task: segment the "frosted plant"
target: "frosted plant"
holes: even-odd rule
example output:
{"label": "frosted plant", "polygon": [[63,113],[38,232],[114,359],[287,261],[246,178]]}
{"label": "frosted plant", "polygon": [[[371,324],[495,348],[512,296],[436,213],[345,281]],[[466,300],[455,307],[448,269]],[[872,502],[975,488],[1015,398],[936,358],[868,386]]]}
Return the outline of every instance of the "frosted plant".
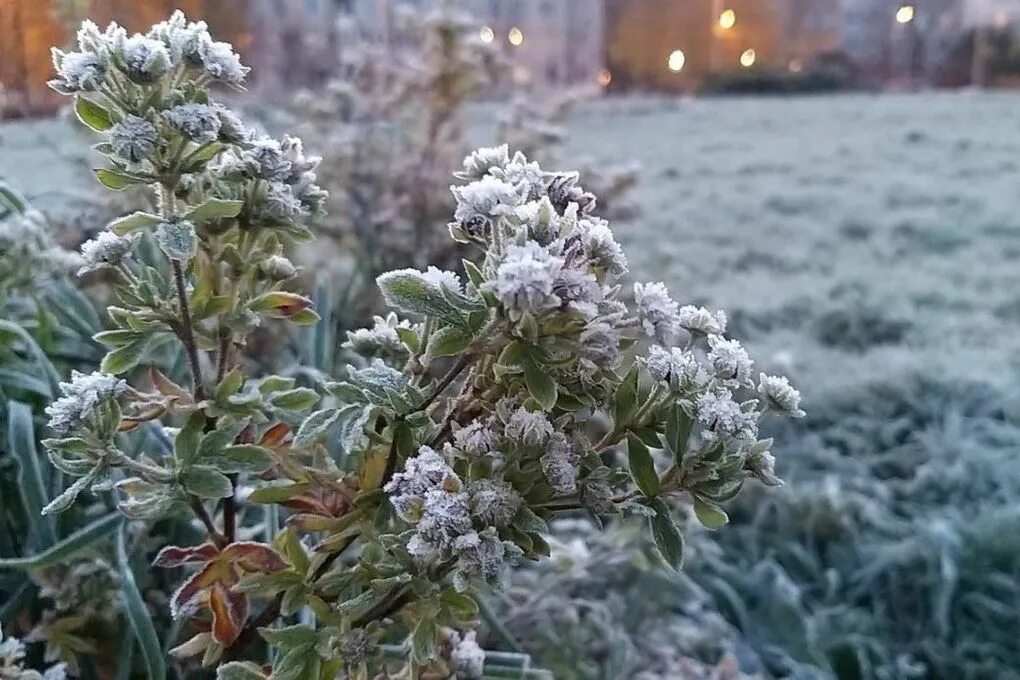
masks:
{"label": "frosted plant", "polygon": [[26,653],[25,644],[19,639],[4,634],[0,628],[0,680],[64,680],[68,677],[66,664],[62,663],[50,665],[43,673],[24,667]]}
{"label": "frosted plant", "polygon": [[[303,325],[318,320],[282,248],[312,236],[306,225],[328,200],[315,175],[319,161],[294,137],[275,140],[236,130],[207,87],[215,78],[237,86],[230,49],[209,41],[205,27],[176,15],[142,37],[87,27],[78,49],[106,59],[98,88],[74,95],[80,119],[106,138],[97,147],[109,161],[95,176],[111,190],[140,184],[157,195],[156,208],[113,220],[109,232],[154,246],[146,257],[100,255],[106,236],[85,248],[90,263],[114,268],[112,327],[95,338],[110,349],[96,374],[73,374],[47,412],[55,438],[44,441],[51,463],[73,481],[44,511],[66,511],[87,491],[114,491],[119,510],[132,521],[149,523],[190,512],[205,535],[190,543],[162,546],[152,565],[185,571],[166,608],[187,632],[172,652],[182,665],[214,667],[222,680],[271,678],[471,677],[508,670],[475,643],[479,593],[501,586],[517,564],[549,556],[548,520],[582,510],[601,519],[633,514],[647,519],[663,562],[679,569],[684,541],[672,515],[682,504],[713,530],[728,521],[721,504],[735,496],[750,476],[774,485],[769,440],[757,440],[758,422],[766,411],[799,410],[793,389],[773,378],[754,384],[747,355],[736,341],[682,329],[680,309],[662,284],[638,284],[630,302],[617,281],[626,273],[624,256],[576,173],[546,171],[522,154],[500,148],[474,153],[462,164],[468,181],[454,187],[449,236],[480,254],[456,272],[434,266],[398,269],[377,276],[378,289],[393,313],[348,336],[348,348],[366,353],[335,379],[300,386],[295,378],[262,374],[239,353],[255,329],[279,319]],[[135,370],[163,342],[176,342],[187,366],[187,387],[152,367],[141,381]],[[108,140],[127,115],[146,122],[157,131],[155,145],[118,148]],[[125,434],[143,427],[171,440],[165,450],[128,447]],[[259,639],[274,650],[272,670],[256,665],[252,643]],[[383,642],[404,639],[397,654],[377,653]],[[160,654],[145,657],[151,673],[159,676]]]}
{"label": "frosted plant", "polygon": [[[36,290],[48,280],[55,279],[75,270],[82,262],[76,255],[59,247],[48,231],[45,219],[38,211],[22,207],[22,199],[0,184],[0,299],[12,294]],[[17,203],[19,207],[6,210],[8,200]]]}

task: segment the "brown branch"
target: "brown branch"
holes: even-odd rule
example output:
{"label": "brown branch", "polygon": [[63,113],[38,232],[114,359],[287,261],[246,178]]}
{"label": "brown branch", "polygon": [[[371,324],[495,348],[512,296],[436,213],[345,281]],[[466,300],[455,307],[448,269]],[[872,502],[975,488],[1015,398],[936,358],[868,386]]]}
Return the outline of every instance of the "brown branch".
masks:
{"label": "brown branch", "polygon": [[191,508],[205,527],[210,538],[221,548],[227,544],[228,542],[225,536],[219,532],[215,525],[211,516],[200,499],[194,495],[190,495],[188,499]]}
{"label": "brown branch", "polygon": [[170,260],[180,308],[181,320],[178,336],[184,346],[192,382],[193,392],[196,402],[204,400],[205,396],[197,345],[194,336],[194,329],[187,294],[182,266],[180,260]]}

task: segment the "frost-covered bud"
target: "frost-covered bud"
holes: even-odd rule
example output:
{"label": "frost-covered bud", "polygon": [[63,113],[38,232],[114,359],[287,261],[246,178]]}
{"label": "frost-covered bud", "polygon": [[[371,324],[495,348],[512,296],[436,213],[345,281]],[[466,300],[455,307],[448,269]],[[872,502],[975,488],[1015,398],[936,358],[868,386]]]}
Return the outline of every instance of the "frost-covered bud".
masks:
{"label": "frost-covered bud", "polygon": [[291,163],[285,155],[279,142],[270,138],[264,137],[251,142],[251,146],[242,153],[241,160],[247,171],[257,178],[271,180],[283,180],[287,178],[291,170]]}
{"label": "frost-covered bud", "polygon": [[163,119],[167,126],[176,131],[191,142],[202,143],[214,141],[219,137],[221,125],[221,118],[216,109],[209,105],[194,103],[189,103],[176,106],[163,113]]}
{"label": "frost-covered bud", "polygon": [[531,447],[539,447],[545,444],[553,432],[553,426],[543,413],[529,411],[522,407],[512,413],[505,427],[505,435],[510,441],[520,445]]}
{"label": "frost-covered bud", "polygon": [[385,485],[383,490],[389,497],[399,515],[409,522],[417,519],[414,515],[415,505],[420,506],[429,491],[443,487],[444,483],[455,481],[459,489],[459,480],[444,459],[432,447],[422,446],[417,456],[410,458],[406,461],[404,470],[393,475],[392,479]]}
{"label": "frost-covered bud", "polygon": [[745,462],[746,469],[755,477],[765,484],[771,486],[778,486],[782,485],[782,480],[775,474],[775,459],[772,453],[768,449],[767,442],[761,442],[751,447]]}
{"label": "frost-covered bud", "polygon": [[661,344],[670,345],[677,332],[677,322],[678,304],[669,296],[668,291],[664,284],[660,282],[646,284],[634,283],[634,295],[637,308],[638,317],[646,334]]}
{"label": "frost-covered bud", "polygon": [[461,187],[450,187],[457,201],[457,207],[455,211],[455,219],[461,223],[476,217],[497,217],[512,213],[516,207],[522,203],[521,196],[515,187],[509,183],[487,175],[481,179]]}
{"label": "frost-covered bud", "polygon": [[175,219],[170,221],[160,223],[154,231],[153,236],[156,243],[166,256],[170,259],[185,263],[189,261],[198,253],[198,240],[194,225],[191,221],[182,219]]}
{"label": "frost-covered bud", "polygon": [[680,307],[677,316],[677,321],[680,327],[692,333],[704,335],[720,335],[725,333],[727,325],[726,313],[720,310],[713,314],[707,308],[690,305]]}
{"label": "frost-covered bud", "polygon": [[450,654],[450,662],[451,670],[455,673],[457,680],[479,680],[484,676],[485,654],[475,639],[475,631],[468,631],[461,636],[455,632],[452,641],[452,648]]}
{"label": "frost-covered bud", "polygon": [[67,434],[85,422],[99,405],[108,400],[115,399],[127,389],[127,382],[112,375],[96,372],[89,374],[72,371],[71,382],[61,382],[59,386],[63,395],[46,407],[45,412],[49,418],[48,426],[56,433]]}
{"label": "frost-covered bud", "polygon": [[801,394],[789,382],[786,377],[768,375],[761,372],[758,387],[758,392],[762,397],[765,403],[771,410],[797,418],[802,418],[806,414],[800,407]]}
{"label": "frost-covered bud", "polygon": [[517,193],[527,200],[538,198],[544,188],[543,174],[538,163],[529,161],[521,152],[517,152],[511,161],[502,168],[494,170],[492,174],[517,188]]}
{"label": "frost-covered bud", "polygon": [[492,168],[503,168],[509,163],[508,146],[504,144],[496,147],[485,147],[475,150],[464,159],[462,171],[454,173],[456,178],[472,181],[476,181],[487,175]]}
{"label": "frost-covered bud", "polygon": [[317,156],[305,156],[302,139],[285,134],[283,141],[279,143],[282,154],[290,164],[290,175],[287,180],[292,183],[297,182],[303,174],[313,171],[320,164],[321,158]]}
{"label": "frost-covered bud", "polygon": [[114,266],[120,263],[131,253],[134,243],[134,239],[129,237],[120,237],[110,231],[102,231],[94,238],[82,244],[81,249],[83,264],[77,272],[79,276],[102,268],[106,266]]}
{"label": "frost-covered bud", "polygon": [[455,447],[467,457],[479,457],[494,451],[496,447],[495,435],[489,427],[481,422],[477,421],[453,431],[453,440]]}
{"label": "frost-covered bud", "polygon": [[452,493],[442,489],[435,489],[425,493],[420,519],[416,525],[416,534],[424,544],[441,551],[454,547],[454,542],[459,538],[474,532],[471,520],[468,494],[464,493]]}
{"label": "frost-covered bud", "polygon": [[757,435],[757,414],[746,410],[736,401],[728,390],[723,389],[698,396],[697,402],[698,420],[706,429],[705,436],[708,441],[731,438],[751,442]]}
{"label": "frost-covered bud", "polygon": [[597,366],[604,368],[616,367],[620,357],[620,334],[606,322],[596,322],[587,326],[580,336],[583,357]]}
{"label": "frost-covered bud", "polygon": [[556,278],[552,288],[552,295],[562,303],[566,303],[570,310],[578,312],[588,320],[598,315],[598,304],[602,298],[602,290],[595,278],[589,271],[572,268],[562,268]]}
{"label": "frost-covered bud", "polygon": [[556,432],[550,437],[545,453],[540,460],[544,475],[549,484],[556,493],[562,495],[574,493],[577,487],[577,454],[571,441],[562,433]]}
{"label": "frost-covered bud", "polygon": [[649,349],[648,355],[643,361],[651,377],[658,382],[665,382],[673,392],[695,392],[705,387],[711,380],[711,376],[693,354],[680,348],[674,348],[667,350],[654,344]]}
{"label": "frost-covered bud", "polygon": [[441,270],[434,266],[429,266],[427,270],[422,273],[422,277],[428,282],[438,288],[445,288],[451,291],[459,293],[463,293],[463,286],[459,276],[455,273],[451,271]]}
{"label": "frost-covered bud", "polygon": [[214,41],[207,37],[199,41],[198,54],[203,68],[209,76],[219,81],[235,87],[241,86],[250,69],[242,64],[239,56],[234,51],[232,46],[226,42]]}
{"label": "frost-covered bud", "polygon": [[158,131],[152,123],[140,117],[129,114],[109,130],[111,147],[115,155],[124,160],[133,163],[138,163],[150,157],[156,150],[159,140]]}
{"label": "frost-covered bud", "polygon": [[708,337],[709,350],[708,359],[711,363],[717,377],[727,385],[736,386],[750,386],[753,363],[746,351],[737,340],[728,339],[718,335],[713,335]]}
{"label": "frost-covered bud", "polygon": [[134,82],[143,84],[154,82],[164,75],[172,66],[169,52],[164,42],[139,35],[135,35],[124,41],[122,52],[122,64],[125,75]]}
{"label": "frost-covered bud", "polygon": [[292,221],[302,216],[305,210],[300,200],[294,195],[292,187],[284,182],[276,181],[270,181],[267,185],[263,209],[266,215],[284,221]]}
{"label": "frost-covered bud", "polygon": [[355,666],[366,660],[376,652],[376,642],[364,628],[354,628],[345,634],[338,642],[336,649],[348,665]]}
{"label": "frost-covered bud", "polygon": [[453,541],[452,547],[458,558],[454,580],[455,587],[461,590],[465,589],[468,581],[473,578],[480,578],[490,582],[498,579],[507,565],[516,561],[522,552],[513,542],[501,541],[493,526],[479,532],[470,531],[462,534]]}
{"label": "frost-covered bud", "polygon": [[608,225],[603,219],[587,218],[579,222],[581,238],[586,258],[592,266],[608,275],[611,279],[615,279],[626,274],[628,270],[626,257],[621,246],[615,239]]}
{"label": "frost-covered bud", "polygon": [[247,140],[250,136],[250,131],[240,118],[231,109],[219,104],[214,104],[213,108],[220,122],[219,133],[219,141],[230,144],[238,144]]}
{"label": "frost-covered bud", "polygon": [[407,320],[400,321],[394,312],[385,317],[375,316],[372,328],[365,328],[348,331],[347,340],[342,346],[366,357],[385,356],[406,357],[408,353],[407,347],[400,338],[397,331],[398,328],[411,328],[410,324]]}
{"label": "frost-covered bud", "polygon": [[107,69],[107,59],[102,55],[86,52],[74,52],[66,53],[53,47],[52,56],[57,77],[49,82],[50,87],[63,94],[72,94],[84,91],[95,91],[102,85]]}
{"label": "frost-covered bud", "polygon": [[512,245],[508,248],[505,258],[498,268],[495,289],[505,307],[518,312],[539,312],[558,306],[561,300],[553,294],[553,287],[563,266],[563,260],[552,255],[549,251],[533,241],[528,241],[522,246]]}
{"label": "frost-covered bud", "polygon": [[564,214],[571,203],[576,204],[581,213],[587,213],[595,209],[596,199],[594,195],[584,190],[579,184],[579,173],[574,172],[556,173],[549,178],[546,185],[546,192],[551,202],[560,214]]}
{"label": "frost-covered bud", "polygon": [[485,524],[500,527],[507,526],[515,516],[523,501],[520,495],[511,485],[504,481],[491,479],[480,479],[468,483],[467,490],[470,500],[471,515]]}
{"label": "frost-covered bud", "polygon": [[281,281],[291,278],[297,273],[297,269],[293,263],[286,257],[281,255],[273,255],[262,261],[259,265],[259,270],[272,280]]}

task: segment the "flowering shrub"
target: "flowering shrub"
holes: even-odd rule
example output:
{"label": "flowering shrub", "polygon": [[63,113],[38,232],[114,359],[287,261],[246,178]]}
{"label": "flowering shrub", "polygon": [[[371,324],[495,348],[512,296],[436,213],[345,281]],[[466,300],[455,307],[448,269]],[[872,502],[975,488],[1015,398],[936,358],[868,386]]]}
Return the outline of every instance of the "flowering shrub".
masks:
{"label": "flowering shrub", "polygon": [[[122,216],[82,249],[83,269],[112,271],[118,303],[107,310],[115,327],[95,337],[109,348],[98,373],[74,373],[47,411],[53,438],[44,442],[54,467],[76,480],[42,512],[64,512],[86,491],[115,490],[120,512],[144,524],[191,512],[205,529],[203,541],[163,547],[153,562],[158,569],[187,570],[169,603],[172,615],[195,631],[172,654],[217,668],[221,678],[363,678],[400,669],[404,678],[477,678],[506,669],[476,643],[477,589],[498,585],[508,566],[548,556],[547,521],[584,510],[601,523],[626,514],[646,517],[662,559],[679,569],[684,545],[670,506],[689,496],[698,520],[713,529],[728,521],[721,504],[738,494],[748,477],[776,485],[770,441],[758,439],[759,420],[769,412],[800,417],[799,396],[783,378],[754,375],[752,361],[736,341],[725,338],[726,315],[676,303],[661,283],[637,284],[630,304],[619,281],[627,271],[624,254],[575,173],[547,172],[504,146],[477,150],[464,160],[450,233],[454,241],[479,253],[459,274],[435,268],[394,270],[378,277],[378,287],[393,312],[347,340],[364,359],[318,391],[281,376],[256,374],[238,351],[255,328],[276,319],[304,325],[317,320],[309,300],[294,290],[296,271],[282,249],[311,236],[303,223],[320,212],[326,198],[299,140],[259,137],[210,95],[211,84],[241,87],[247,71],[230,48],[178,13],[143,36],[83,24],[76,52],[55,52],[57,90],[74,96],[78,118],[104,137],[96,147],[109,161],[95,176],[112,190],[143,184],[156,193],[158,210]],[[134,369],[167,342],[181,347],[191,383],[184,387],[154,367],[142,378]],[[165,666],[148,628],[135,626],[150,675],[160,676]],[[145,428],[172,440],[172,447],[133,452],[124,442]],[[258,636],[275,650],[267,666],[248,648]]]}

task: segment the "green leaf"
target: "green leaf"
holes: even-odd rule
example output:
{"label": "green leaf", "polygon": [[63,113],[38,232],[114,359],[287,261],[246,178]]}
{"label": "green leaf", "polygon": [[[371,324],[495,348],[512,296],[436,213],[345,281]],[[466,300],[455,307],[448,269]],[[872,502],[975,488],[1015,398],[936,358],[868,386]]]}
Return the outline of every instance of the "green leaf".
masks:
{"label": "green leaf", "polygon": [[709,529],[713,530],[718,529],[728,523],[729,519],[725,511],[713,503],[697,498],[694,499],[694,510],[697,518],[702,525]]}
{"label": "green leaf", "polygon": [[443,326],[429,337],[427,351],[429,357],[441,357],[458,355],[464,352],[470,344],[473,338],[472,332],[468,329],[456,326]]}
{"label": "green leaf", "polygon": [[273,645],[289,648],[304,645],[316,644],[318,640],[318,636],[315,630],[305,625],[293,625],[280,628],[260,628],[259,633],[267,642]]}
{"label": "green leaf", "polygon": [[144,357],[149,345],[148,338],[143,338],[127,345],[122,346],[107,353],[101,363],[100,370],[113,375],[117,375],[128,371],[135,367]]}
{"label": "green leaf", "polygon": [[109,112],[105,108],[86,98],[79,94],[75,99],[75,111],[76,115],[81,122],[92,130],[100,132],[107,130],[113,126],[114,122]]}
{"label": "green leaf", "polygon": [[120,191],[133,184],[146,183],[146,179],[121,172],[107,169],[97,169],[93,171],[98,180],[105,186],[113,190]]}
{"label": "green leaf", "polygon": [[229,478],[213,467],[202,465],[193,465],[180,474],[180,480],[185,489],[189,492],[201,498],[216,499],[230,497],[233,493],[233,488]]}
{"label": "green leaf", "polygon": [[97,543],[104,539],[118,529],[124,520],[123,516],[118,513],[111,513],[94,521],[45,550],[32,556],[18,558],[0,559],[0,569],[38,570],[46,568],[65,561],[74,555],[91,548]]}
{"label": "green leaf", "polygon": [[258,666],[250,662],[241,662],[233,661],[217,667],[217,680],[266,680],[266,676],[263,674]]}
{"label": "green leaf", "polygon": [[319,400],[319,396],[314,390],[307,388],[298,388],[276,394],[270,399],[270,403],[276,408],[289,411],[303,411],[309,409]]}
{"label": "green leaf", "polygon": [[202,413],[196,412],[191,414],[185,424],[179,431],[174,441],[174,455],[178,462],[184,467],[195,461],[198,455],[203,437],[203,432],[206,420]]}
{"label": "green leaf", "polygon": [[215,393],[214,400],[218,403],[225,401],[228,397],[238,392],[244,384],[244,372],[239,368],[234,368],[224,376],[217,387]]}
{"label": "green leaf", "polygon": [[201,169],[203,165],[213,158],[225,148],[225,144],[218,142],[211,142],[203,145],[194,151],[186,157],[182,165],[183,172],[194,172]]}
{"label": "green leaf", "polygon": [[438,286],[428,281],[420,271],[406,269],[381,274],[376,281],[388,305],[396,310],[406,314],[437,317],[449,324],[461,326],[465,324],[465,315],[447,300]]}
{"label": "green leaf", "polygon": [[649,504],[656,513],[649,518],[654,541],[659,552],[670,567],[678,571],[682,566],[684,546],[684,540],[682,535],[671,518],[668,506],[659,498],[653,498]]}
{"label": "green leaf", "polygon": [[125,546],[124,530],[122,526],[117,533],[116,545],[118,566],[125,613],[141,651],[150,680],[163,680],[166,676],[166,666],[159,639],[152,622],[152,617],[137,586]]}
{"label": "green leaf", "polygon": [[637,410],[638,404],[638,367],[634,365],[618,386],[613,398],[613,420],[615,429],[620,432],[626,427]]}
{"label": "green leaf", "polygon": [[48,495],[43,478],[35,443],[36,439],[31,410],[27,404],[12,400],[8,402],[7,415],[7,448],[19,461],[19,475],[18,486],[27,520],[34,529],[41,546],[46,547],[56,542],[56,534],[53,519],[42,516]]}
{"label": "green leaf", "polygon": [[340,409],[329,408],[320,410],[313,413],[304,420],[300,426],[294,440],[294,446],[301,448],[309,445],[328,430],[332,425],[336,423],[342,412]]}
{"label": "green leaf", "polygon": [[70,508],[79,495],[94,482],[98,472],[95,467],[83,476],[76,480],[60,494],[46,505],[42,511],[42,515],[49,515],[62,512]]}
{"label": "green leaf", "polygon": [[226,473],[246,473],[255,474],[263,472],[273,464],[273,457],[268,449],[252,444],[240,444],[225,448],[219,455],[206,462],[220,471]]}
{"label": "green leaf", "polygon": [[688,440],[692,429],[693,421],[683,410],[679,404],[672,404],[667,411],[665,435],[667,447],[672,453],[677,464],[682,463],[687,449]]}
{"label": "green leaf", "polygon": [[655,469],[654,462],[647,446],[637,437],[633,434],[629,433],[627,437],[628,441],[628,458],[631,474],[638,487],[647,498],[652,498],[658,496],[660,489],[659,479]]}
{"label": "green leaf", "polygon": [[302,482],[293,484],[266,486],[254,490],[250,495],[248,499],[250,503],[271,504],[280,503],[290,499],[305,491],[311,487],[309,483]]}
{"label": "green leaf", "polygon": [[438,630],[434,618],[427,617],[419,621],[412,634],[411,655],[412,661],[419,664],[424,664],[433,659],[437,658],[438,640]]}
{"label": "green leaf", "polygon": [[111,231],[120,236],[124,236],[134,231],[141,229],[154,227],[162,222],[162,218],[156,215],[146,212],[138,211],[128,215],[118,218],[109,223],[108,228]]}
{"label": "green leaf", "polygon": [[122,347],[140,339],[142,336],[133,330],[119,329],[99,332],[93,335],[93,340],[108,347]]}
{"label": "green leaf", "polygon": [[548,371],[531,360],[526,360],[523,365],[526,385],[531,396],[547,411],[553,408],[557,400],[557,384]]}
{"label": "green leaf", "polygon": [[211,198],[207,200],[192,210],[187,216],[188,219],[196,223],[213,220],[236,217],[240,212],[245,202],[238,200],[231,200]]}

